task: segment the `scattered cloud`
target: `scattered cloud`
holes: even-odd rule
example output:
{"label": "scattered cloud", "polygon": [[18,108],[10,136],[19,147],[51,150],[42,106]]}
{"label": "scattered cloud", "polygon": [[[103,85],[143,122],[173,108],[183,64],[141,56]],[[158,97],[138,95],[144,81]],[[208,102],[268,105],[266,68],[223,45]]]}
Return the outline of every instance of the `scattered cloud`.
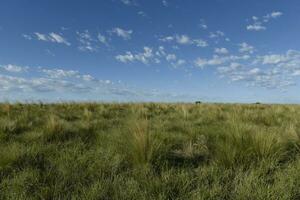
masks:
{"label": "scattered cloud", "polygon": [[184,45],[191,44],[193,43],[191,39],[190,40],[189,36],[185,35],[176,35],[176,40],[178,44],[180,44]]}
{"label": "scattered cloud", "polygon": [[86,30],[82,32],[76,31],[77,35],[79,44],[78,49],[81,51],[96,52],[98,48],[96,41],[89,32],[90,31]]}
{"label": "scattered cloud", "polygon": [[226,48],[222,47],[223,48],[215,48],[215,53],[220,54],[228,54],[229,52]]}
{"label": "scattered cloud", "polygon": [[100,42],[105,45],[108,46],[108,42],[106,37],[100,33],[99,32],[97,37]]}
{"label": "scattered cloud", "polygon": [[217,30],[219,31],[211,32],[210,31],[209,38],[215,38],[224,37],[225,35],[225,33],[221,31]]}
{"label": "scattered cloud", "polygon": [[22,37],[28,40],[32,40],[33,39],[32,36],[26,34],[22,34]]}
{"label": "scattered cloud", "polygon": [[263,23],[257,22],[251,25],[248,25],[247,28],[247,30],[253,31],[257,31],[266,30],[266,27],[261,24]]}
{"label": "scattered cloud", "polygon": [[[207,66],[214,67],[220,75],[220,77],[229,79],[232,82],[240,81],[245,82],[247,86],[251,86],[260,87],[271,89],[278,89],[283,90],[290,86],[295,85],[295,77],[300,76],[300,52],[293,50],[289,50],[284,54],[280,54],[254,55],[242,55],[238,56],[234,55],[214,55],[211,59],[201,58],[196,59],[194,63],[198,67],[202,69]],[[253,53],[254,49],[249,45],[245,43],[241,43],[239,49],[240,53]]]}
{"label": "scattered cloud", "polygon": [[271,19],[275,19],[280,17],[284,14],[282,12],[276,11],[274,12],[273,12],[269,14],[268,14],[265,16],[263,16],[264,22],[267,22]]}
{"label": "scattered cloud", "polygon": [[4,65],[0,66],[0,70],[1,69],[7,72],[16,73],[26,72],[28,69],[29,68],[25,66],[25,67],[15,65],[11,64],[7,64],[9,65]]}
{"label": "scattered cloud", "polygon": [[175,68],[177,68],[181,66],[186,64],[186,61],[183,59],[178,59],[178,60],[170,64]]}
{"label": "scattered cloud", "polygon": [[207,47],[208,45],[208,44],[205,40],[201,39],[193,39],[188,36],[189,35],[184,34],[183,35],[167,36],[159,39],[159,41],[166,42],[171,42],[173,41],[177,43],[177,44],[184,45],[194,45],[198,47]]}
{"label": "scattered cloud", "polygon": [[168,36],[158,39],[163,42],[169,42],[173,41],[175,37],[171,36]]}
{"label": "scattered cloud", "polygon": [[[155,89],[149,90],[142,90],[125,84],[121,81],[114,81],[106,79],[99,79],[87,74],[83,74],[78,71],[72,70],[66,70],[58,68],[48,67],[28,67],[18,66],[21,68],[28,68],[36,76],[16,76],[0,74],[0,92],[2,95],[9,94],[15,96],[23,96],[23,99],[17,98],[15,99],[19,101],[28,100],[33,101],[42,100],[47,101],[67,100],[69,99],[74,101],[74,95],[78,95],[78,93],[84,93],[84,95],[80,95],[76,97],[76,100],[103,100],[107,99],[112,100],[118,100],[122,99],[139,101],[144,100],[161,100],[165,99],[170,100],[186,99],[187,95],[159,92],[161,91]],[[54,94],[49,96],[45,100],[45,93]],[[10,63],[4,66],[12,66]],[[61,99],[53,98],[59,96]],[[5,99],[9,101],[14,99]]]}
{"label": "scattered cloud", "polygon": [[254,64],[261,65],[272,66],[282,70],[286,70],[290,72],[290,74],[295,72],[299,70],[300,68],[300,52],[298,51],[293,50],[289,50],[284,54],[270,54],[259,56],[255,59]]}
{"label": "scattered cloud", "polygon": [[127,40],[131,39],[131,36],[133,32],[132,30],[125,30],[121,28],[117,27],[115,28],[109,32],[115,34],[125,40]]}
{"label": "scattered cloud", "polygon": [[275,12],[275,11],[262,17],[252,16],[252,24],[247,25],[246,28],[247,30],[252,31],[262,31],[267,29],[267,27],[265,26],[270,20],[278,18],[283,15],[283,13],[278,11]]}
{"label": "scattered cloud", "polygon": [[208,44],[205,40],[199,39],[194,39],[193,41],[193,45],[194,44],[198,47],[207,47],[208,45]]}
{"label": "scattered cloud", "polygon": [[27,78],[23,77],[8,76],[4,75],[0,75],[0,91],[9,92],[15,91],[24,92],[38,92],[36,93],[45,92],[76,92],[74,93],[83,92],[87,92],[91,91],[91,88],[87,86],[80,83],[76,83],[64,80],[51,79],[42,77]]}
{"label": "scattered cloud", "polygon": [[238,45],[240,46],[239,51],[239,52],[244,53],[250,53],[250,54],[254,53],[255,49],[254,47],[244,42]]}
{"label": "scattered cloud", "polygon": [[230,81],[235,82],[239,81],[240,82],[245,82],[247,86],[261,87],[265,88],[274,89],[284,89],[289,86],[294,85],[294,83],[290,76],[288,76],[282,71],[277,70],[276,68],[264,69],[256,67],[254,67],[250,65],[244,65],[237,63],[236,64],[232,63],[225,67],[219,67],[218,70],[222,78],[223,77],[229,78]]}
{"label": "scattered cloud", "polygon": [[37,33],[34,33],[36,36],[38,40],[45,41],[49,41],[48,36],[47,35],[36,32]]}
{"label": "scattered cloud", "polygon": [[161,63],[163,60],[170,64],[170,65],[174,67],[178,67],[183,65],[186,64],[186,60],[177,57],[174,53],[167,53],[164,47],[160,46],[156,49],[155,49],[148,47],[144,47],[144,51],[140,53],[133,53],[129,51],[122,55],[119,55],[115,56],[115,59],[122,63],[139,62],[143,63],[144,64],[151,64],[149,63],[156,64]]}
{"label": "scattered cloud", "polygon": [[67,41],[65,41],[67,40],[60,35],[56,33],[53,33],[53,32],[49,34],[50,38],[51,41],[54,42],[59,43],[63,43],[69,46],[72,45]]}
{"label": "scattered cloud", "polygon": [[145,64],[147,64],[151,61],[154,56],[153,51],[153,49],[149,47],[144,47],[144,52],[140,53],[134,54],[129,51],[124,55],[117,55],[115,58],[119,61],[125,63],[137,61],[141,62]]}
{"label": "scattered cloud", "polygon": [[64,78],[72,78],[77,77],[79,76],[79,72],[77,71],[71,70],[55,69],[41,69],[41,72],[45,73],[48,77],[57,79]]}
{"label": "scattered cloud", "polygon": [[169,61],[175,61],[177,58],[175,54],[169,54],[166,56],[166,60]]}
{"label": "scattered cloud", "polygon": [[207,66],[217,66],[225,63],[230,62],[241,60],[248,60],[249,58],[249,56],[247,55],[238,56],[232,55],[224,56],[214,55],[213,57],[209,59],[201,58],[197,58],[194,62],[197,67],[202,68],[203,68]]}
{"label": "scattered cloud", "polygon": [[138,11],[138,15],[142,16],[143,17],[147,17],[147,14],[143,11]]}
{"label": "scattered cloud", "polygon": [[[72,44],[70,43],[60,34],[52,32],[48,34],[44,34],[37,32],[35,32],[34,35],[35,35],[37,40],[48,42],[58,43],[68,45],[66,46],[70,46]],[[23,33],[23,37],[26,39],[28,39],[32,37],[28,35],[24,35]]]}
{"label": "scattered cloud", "polygon": [[199,27],[200,25],[200,28],[204,30],[208,29],[208,26],[203,18],[202,20],[201,18],[200,22]]}
{"label": "scattered cloud", "polygon": [[72,70],[67,70],[58,68],[42,67],[31,67],[17,66],[9,64],[4,66],[10,66],[4,68],[20,71],[23,69],[29,70],[33,74],[36,76],[20,76],[0,75],[0,92],[11,92],[15,91],[20,92],[33,92],[37,93],[46,92],[54,92],[73,93],[75,94],[79,92],[82,93],[105,92],[102,90],[106,90],[105,93],[109,93],[110,90],[114,91],[118,90],[118,86],[114,82],[110,80],[104,80],[98,79],[88,74],[83,74],[78,71]]}

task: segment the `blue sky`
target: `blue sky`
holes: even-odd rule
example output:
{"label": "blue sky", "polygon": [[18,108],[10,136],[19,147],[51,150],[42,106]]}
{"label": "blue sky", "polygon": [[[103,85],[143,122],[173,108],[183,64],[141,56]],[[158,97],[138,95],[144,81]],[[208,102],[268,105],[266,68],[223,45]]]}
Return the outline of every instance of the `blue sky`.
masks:
{"label": "blue sky", "polygon": [[0,5],[0,101],[174,101],[192,101],[199,100],[213,102],[243,102],[300,103],[299,85],[300,81],[300,2],[296,0],[246,0],[125,0],[76,0],[72,1],[50,0],[1,0]]}

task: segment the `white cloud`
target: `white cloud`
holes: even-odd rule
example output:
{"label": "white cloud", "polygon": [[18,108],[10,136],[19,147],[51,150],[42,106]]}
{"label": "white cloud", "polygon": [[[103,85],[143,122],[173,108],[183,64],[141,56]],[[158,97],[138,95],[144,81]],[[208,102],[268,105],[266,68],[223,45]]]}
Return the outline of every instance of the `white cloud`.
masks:
{"label": "white cloud", "polygon": [[247,28],[247,30],[256,31],[266,30],[266,27],[264,26],[260,23],[255,23],[251,25],[249,25],[245,28]]}
{"label": "white cloud", "polygon": [[[78,71],[72,70],[66,70],[57,68],[37,67],[33,67],[17,66],[9,64],[9,65],[0,66],[17,73],[28,69],[33,72],[34,76],[24,76],[23,78],[21,73],[17,78],[16,76],[0,75],[0,92],[14,92],[12,91],[25,92],[26,95],[28,91],[29,92],[34,92],[38,93],[45,92],[56,92],[73,93],[77,94],[79,92],[92,92],[97,90],[101,87],[105,87],[109,85],[114,85],[113,81],[107,80],[103,80],[97,79],[87,74],[83,74]],[[110,89],[114,90],[113,88]]]}
{"label": "white cloud", "polygon": [[[262,68],[256,68],[258,67],[251,68],[251,66],[243,66],[241,65],[237,68],[231,68],[231,66],[220,68],[218,69],[220,74],[221,74],[221,77],[225,77],[229,78],[232,82],[240,81],[244,82],[249,86],[260,87],[272,89],[283,89],[294,84],[292,80],[282,72],[277,71],[273,69],[265,70],[260,69]],[[228,70],[223,70],[226,69]]]}
{"label": "white cloud", "polygon": [[129,62],[133,62],[135,60],[135,56],[129,51],[127,51],[126,54],[122,55],[117,55],[115,58],[119,61],[125,63]]}
{"label": "white cloud", "polygon": [[28,78],[21,77],[7,76],[0,75],[0,91],[6,91],[10,92],[15,91],[26,92],[24,93],[31,92],[77,92],[87,92],[91,91],[91,88],[85,85],[83,85],[79,83],[72,82],[64,80],[57,80],[42,77]]}
{"label": "white cloud", "polygon": [[81,51],[96,52],[98,48],[96,41],[89,32],[88,30],[83,31],[85,32],[81,32],[77,31],[76,33],[78,37],[77,39],[78,39],[79,44],[78,49]]}
{"label": "white cloud", "polygon": [[116,59],[121,62],[125,63],[137,61],[141,62],[145,64],[147,64],[152,60],[154,56],[152,48],[148,47],[144,47],[144,52],[140,53],[134,54],[129,51],[124,55],[119,55],[115,56]]}
{"label": "white cloud", "polygon": [[106,37],[100,33],[98,33],[98,37],[97,35],[99,41],[104,44],[107,45],[108,45],[108,43]]}
{"label": "white cloud", "polygon": [[138,11],[138,15],[142,16],[143,17],[147,17],[147,14],[143,11]]}
{"label": "white cloud", "polygon": [[22,38],[23,37],[28,40],[32,40],[32,37],[31,36],[26,34],[22,34]]}
{"label": "white cloud", "polygon": [[245,42],[242,43],[238,45],[240,46],[239,52],[244,53],[250,53],[250,54],[254,53],[255,49],[254,47],[250,45]]}
{"label": "white cloud", "polygon": [[53,32],[49,34],[50,38],[51,41],[54,42],[59,43],[63,43],[69,46],[72,45],[67,41],[65,41],[67,40],[60,35],[56,33],[53,33]]}
{"label": "white cloud", "polygon": [[177,43],[180,44],[186,45],[187,44],[191,44],[192,42],[190,38],[188,37],[190,36],[184,35],[177,35],[176,38]]}
{"label": "white cloud", "polygon": [[[126,99],[132,101],[150,100],[175,99],[181,99],[186,98],[186,95],[181,95],[169,93],[163,93],[157,90],[142,90],[125,84],[121,81],[114,82],[108,79],[98,79],[87,74],[83,74],[77,71],[71,70],[67,70],[56,68],[34,67],[29,67],[33,73],[29,76],[27,75],[22,77],[22,74],[17,74],[20,76],[0,75],[0,100],[16,101],[34,101],[53,102],[69,100],[76,101],[115,100]],[[149,56],[151,54],[149,50],[145,50],[145,55]],[[20,66],[20,68],[25,68],[27,67]]]}
{"label": "white cloud", "polygon": [[125,30],[121,28],[117,27],[115,28],[110,32],[113,33],[125,40],[127,40],[131,39],[131,36],[133,32],[132,30]]}
{"label": "white cloud", "polygon": [[222,66],[223,67],[218,67],[218,71],[222,74],[233,72],[239,68],[243,66],[239,63],[233,62],[231,63],[227,66],[226,67]]}
{"label": "white cloud", "polygon": [[199,39],[194,39],[193,42],[196,46],[201,47],[207,47],[208,45],[208,44],[205,40]]}
{"label": "white cloud", "polygon": [[222,47],[224,48],[215,48],[215,53],[220,54],[228,54],[229,52],[226,48]]}
{"label": "white cloud", "polygon": [[28,67],[24,67],[11,64],[7,64],[9,65],[4,65],[0,66],[0,69],[2,69],[8,72],[14,73],[18,73],[25,72],[28,70]]}
{"label": "white cloud", "polygon": [[36,32],[34,33],[37,39],[38,40],[48,42],[50,42],[64,44],[68,46],[72,45],[70,44],[72,43],[70,43],[61,35],[57,33],[54,33],[52,32],[48,34],[44,34]]}
{"label": "white cloud", "polygon": [[62,78],[72,78],[77,77],[79,76],[79,72],[77,71],[71,70],[55,69],[43,69],[40,71],[44,73],[51,78],[59,79]]}
{"label": "white cloud", "polygon": [[200,21],[200,25],[199,25],[201,29],[205,30],[209,28],[208,27],[207,24],[206,24],[204,19],[201,19]]}
{"label": "white cloud", "polygon": [[187,62],[183,59],[179,58],[173,53],[168,53],[166,52],[164,46],[160,46],[156,49],[155,49],[148,47],[144,47],[144,51],[140,53],[133,53],[130,51],[128,51],[124,54],[115,56],[115,59],[122,63],[139,62],[143,63],[144,64],[149,64],[151,63],[156,64],[160,63],[165,60],[167,62],[172,66],[174,67],[178,67],[183,65]]}
{"label": "white cloud", "polygon": [[159,40],[163,42],[169,42],[174,40],[175,38],[172,36],[167,36],[165,37],[164,37],[160,39]]}
{"label": "white cloud", "polygon": [[169,54],[166,56],[166,60],[169,61],[175,61],[177,58],[175,54]]}
{"label": "white cloud", "polygon": [[178,59],[177,61],[172,63],[172,66],[176,68],[181,66],[187,63],[186,62],[184,59]]}
{"label": "white cloud", "polygon": [[213,32],[211,32],[209,36],[209,38],[213,38],[224,37],[225,35],[225,33],[221,31],[217,30],[219,31]]}
{"label": "white cloud", "polygon": [[267,29],[265,25],[266,24],[272,19],[274,19],[278,18],[284,14],[281,12],[275,11],[271,13],[266,15],[261,18],[260,18],[256,16],[252,16],[253,23],[249,25],[246,26],[246,29],[250,31],[262,31]]}
{"label": "white cloud", "polygon": [[249,58],[249,56],[248,55],[240,56],[228,55],[230,56],[224,56],[214,55],[211,59],[199,58],[197,58],[194,62],[195,65],[200,68],[203,68],[207,66],[216,66],[227,63],[227,62],[231,62],[239,60],[248,60]]}
{"label": "white cloud", "polygon": [[211,66],[215,65],[219,65],[225,62],[224,61],[222,58],[221,58],[217,56],[215,56],[211,59],[207,60],[208,59],[197,58],[195,61],[195,65],[201,68],[204,68],[206,66],[211,65]]}
{"label": "white cloud", "polygon": [[271,13],[271,17],[276,18],[281,16],[284,14],[281,12],[276,11],[278,12],[273,12]]}
{"label": "white cloud", "polygon": [[282,69],[285,69],[290,71],[294,71],[300,69],[300,52],[298,51],[293,50],[289,50],[284,54],[267,54],[269,55],[258,56],[254,62],[256,64],[269,65],[276,66]]}
{"label": "white cloud", "polygon": [[87,74],[88,75],[82,75],[82,79],[85,81],[92,81],[96,79],[92,76]]}
{"label": "white cloud", "polygon": [[48,41],[48,39],[47,35],[36,32],[33,34],[35,34],[38,40],[44,41]]}
{"label": "white cloud", "polygon": [[160,57],[163,56],[167,55],[166,54],[165,49],[163,46],[159,46],[158,50],[156,51],[156,55]]}
{"label": "white cloud", "polygon": [[181,35],[177,35],[177,34],[174,36],[167,36],[159,39],[159,41],[166,42],[171,42],[173,41],[177,43],[177,44],[184,45],[194,45],[198,47],[207,47],[208,45],[208,44],[205,40],[201,39],[193,39],[189,37],[189,36],[185,34]]}
{"label": "white cloud", "polygon": [[262,57],[263,59],[262,64],[277,64],[281,62],[284,62],[286,59],[287,58],[283,55],[278,55],[275,54],[271,55],[266,55]]}
{"label": "white cloud", "polygon": [[[261,55],[254,57],[250,60],[244,61],[243,64],[237,63],[231,63],[225,62],[217,67],[219,73],[222,77],[226,77],[233,81],[241,81],[246,82],[248,86],[257,86],[265,88],[276,89],[283,90],[290,86],[295,85],[295,76],[300,76],[300,52],[293,50],[289,50],[283,54],[273,54]],[[207,60],[203,61],[201,65],[207,64]]]}
{"label": "white cloud", "polygon": [[264,22],[268,22],[270,19],[274,19],[278,18],[283,15],[283,13],[278,11],[275,11],[271,13],[266,15],[267,16],[262,17],[264,18]]}

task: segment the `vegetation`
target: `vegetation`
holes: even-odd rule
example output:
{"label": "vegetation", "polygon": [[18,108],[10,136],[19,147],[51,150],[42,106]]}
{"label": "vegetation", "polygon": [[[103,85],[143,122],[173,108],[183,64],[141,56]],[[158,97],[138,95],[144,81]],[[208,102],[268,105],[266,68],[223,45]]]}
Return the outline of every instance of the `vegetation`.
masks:
{"label": "vegetation", "polygon": [[0,104],[0,199],[87,199],[91,200],[96,199],[106,200],[113,199],[156,199],[246,199],[300,199],[300,106],[288,105],[262,105],[186,104],[73,104]]}

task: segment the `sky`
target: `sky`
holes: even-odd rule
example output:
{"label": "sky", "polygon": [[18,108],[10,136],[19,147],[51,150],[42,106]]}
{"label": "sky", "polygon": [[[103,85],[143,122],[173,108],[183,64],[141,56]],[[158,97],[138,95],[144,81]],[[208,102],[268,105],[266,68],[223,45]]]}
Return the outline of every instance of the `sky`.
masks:
{"label": "sky", "polygon": [[0,0],[0,101],[36,101],[55,102],[60,101],[151,102],[192,102],[196,101],[211,102],[250,103],[256,102],[275,103],[300,103],[300,0],[146,0],[74,0],[70,1],[52,0]]}

